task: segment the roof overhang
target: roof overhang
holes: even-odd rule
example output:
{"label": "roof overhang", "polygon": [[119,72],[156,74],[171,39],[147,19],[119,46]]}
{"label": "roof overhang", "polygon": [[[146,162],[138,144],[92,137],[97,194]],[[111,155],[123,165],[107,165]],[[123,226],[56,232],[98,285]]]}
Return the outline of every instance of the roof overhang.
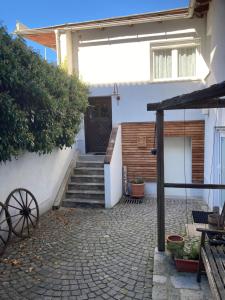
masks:
{"label": "roof overhang", "polygon": [[53,26],[38,28],[31,29],[20,23],[17,23],[15,33],[25,38],[29,39],[47,47],[51,48],[56,49],[56,42],[55,31],[76,31],[109,28],[107,27],[124,26],[126,25],[131,26],[137,24],[178,19],[191,18],[194,14],[199,16],[205,14],[208,8],[208,4],[210,0],[190,0],[190,4],[188,8],[182,8],[170,10],[151,13],[138,14],[120,17],[111,18],[92,21],[83,22],[75,23],[67,23]]}

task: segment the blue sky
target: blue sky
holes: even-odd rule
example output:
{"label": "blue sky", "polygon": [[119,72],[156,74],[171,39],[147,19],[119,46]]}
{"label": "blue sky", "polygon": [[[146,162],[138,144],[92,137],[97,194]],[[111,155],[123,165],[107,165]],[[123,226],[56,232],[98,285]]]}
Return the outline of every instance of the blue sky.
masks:
{"label": "blue sky", "polygon": [[[15,29],[15,25],[17,20],[32,28],[59,24],[69,22],[75,22],[92,20],[111,17],[140,13],[151,12],[188,6],[190,0],[115,0],[111,1],[101,0],[40,0],[36,1],[30,0],[7,0],[5,1],[1,1],[0,22],[7,27],[9,32],[11,32]],[[44,47],[28,41],[27,44],[32,47],[42,55],[44,55]],[[50,61],[56,61],[55,53],[47,48],[47,59]]]}

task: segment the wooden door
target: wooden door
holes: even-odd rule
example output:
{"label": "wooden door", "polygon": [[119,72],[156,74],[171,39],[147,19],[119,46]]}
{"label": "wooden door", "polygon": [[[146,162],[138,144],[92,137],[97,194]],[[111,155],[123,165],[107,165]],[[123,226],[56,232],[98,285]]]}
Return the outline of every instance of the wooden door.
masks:
{"label": "wooden door", "polygon": [[89,99],[89,107],[86,113],[85,118],[85,132],[86,152],[99,153],[105,153],[107,148],[110,135],[112,128],[112,114],[111,97],[94,97]]}

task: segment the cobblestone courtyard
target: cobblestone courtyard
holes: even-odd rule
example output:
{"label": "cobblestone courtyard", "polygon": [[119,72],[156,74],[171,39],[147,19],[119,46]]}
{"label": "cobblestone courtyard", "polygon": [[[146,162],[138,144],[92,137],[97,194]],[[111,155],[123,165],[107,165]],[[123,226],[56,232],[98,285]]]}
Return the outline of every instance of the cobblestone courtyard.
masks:
{"label": "cobblestone courtyard", "polygon": [[[156,243],[156,207],[155,200],[149,199],[140,204],[129,204],[121,202],[111,210],[92,208],[61,209],[58,211],[51,211],[40,218],[39,228],[33,233],[31,238],[24,240],[14,240],[8,248],[0,263],[0,299],[95,299],[151,299],[152,287],[153,256]],[[168,233],[179,232],[183,231],[186,220],[186,209],[199,208],[201,203],[190,200],[187,207],[185,200],[167,200],[166,213],[167,219],[166,224]]]}

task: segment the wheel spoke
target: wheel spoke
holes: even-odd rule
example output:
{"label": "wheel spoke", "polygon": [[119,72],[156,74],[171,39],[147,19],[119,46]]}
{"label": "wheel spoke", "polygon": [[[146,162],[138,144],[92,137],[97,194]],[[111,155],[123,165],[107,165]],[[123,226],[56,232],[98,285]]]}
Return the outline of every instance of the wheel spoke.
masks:
{"label": "wheel spoke", "polygon": [[21,207],[22,208],[24,208],[19,201],[13,194],[12,196]]}
{"label": "wheel spoke", "polygon": [[10,216],[11,218],[17,216],[22,215],[20,214],[15,214],[17,215],[12,215]]}
{"label": "wheel spoke", "polygon": [[28,219],[29,218],[26,218],[27,228],[28,232],[28,236],[30,236],[29,226]]}
{"label": "wheel spoke", "polygon": [[10,204],[8,204],[8,206],[18,210],[22,210],[21,209]]}
{"label": "wheel spoke", "polygon": [[9,232],[9,230],[1,229],[0,227],[0,231],[5,232]]}
{"label": "wheel spoke", "polygon": [[29,208],[33,200],[33,199],[32,197],[29,203],[28,208]]}
{"label": "wheel spoke", "polygon": [[21,216],[21,217],[18,222],[17,222],[15,226],[13,226],[14,231],[15,229],[20,222],[21,220],[24,216]]}
{"label": "wheel spoke", "polygon": [[31,215],[35,218],[37,219],[37,216],[36,216],[31,213],[29,214]]}
{"label": "wheel spoke", "polygon": [[26,207],[24,202],[23,199],[21,192],[21,190],[19,190],[19,194],[22,202],[23,203],[23,207]]}
{"label": "wheel spoke", "polygon": [[27,208],[28,195],[27,190],[26,193],[26,206]]}
{"label": "wheel spoke", "polygon": [[3,239],[1,235],[0,234],[0,238],[4,244],[5,245],[6,245],[6,241]]}
{"label": "wheel spoke", "polygon": [[4,223],[4,222],[8,222],[8,219],[7,221],[8,218],[5,218],[4,220],[0,222],[0,225]]}
{"label": "wheel spoke", "polygon": [[25,222],[25,218],[24,218],[21,231],[20,235],[22,235],[24,227]]}
{"label": "wheel spoke", "polygon": [[35,227],[35,226],[30,216],[28,214],[28,217],[33,227],[34,229]]}

